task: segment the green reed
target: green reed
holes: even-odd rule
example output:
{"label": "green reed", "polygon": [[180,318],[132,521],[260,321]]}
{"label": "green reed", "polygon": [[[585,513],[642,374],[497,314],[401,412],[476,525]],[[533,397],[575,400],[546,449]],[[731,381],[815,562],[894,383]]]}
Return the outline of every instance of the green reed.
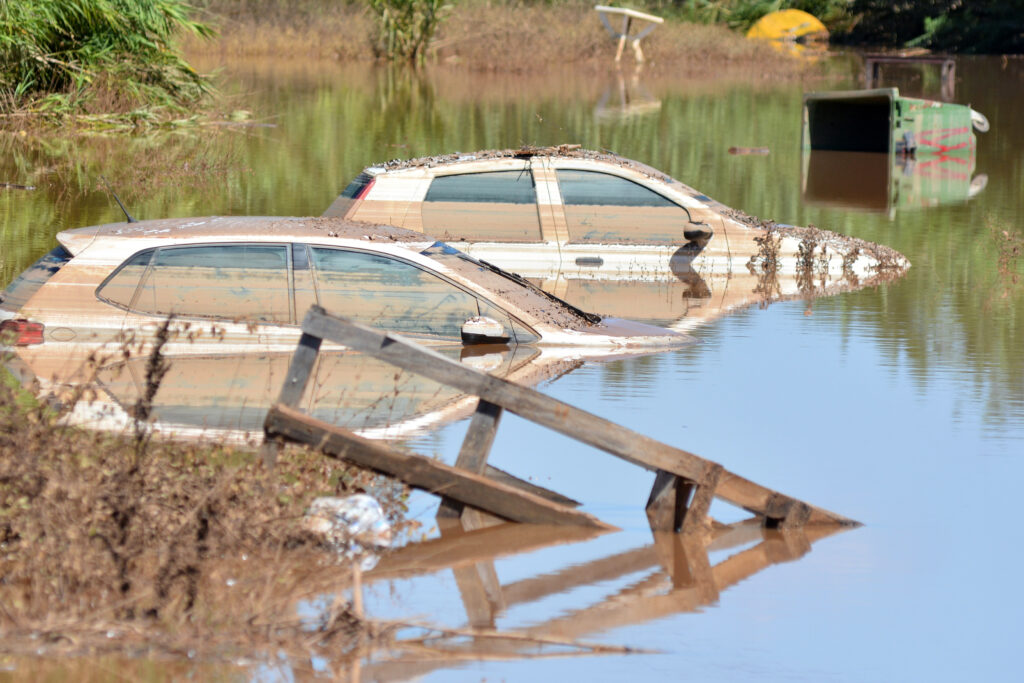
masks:
{"label": "green reed", "polygon": [[122,112],[153,106],[181,109],[194,104],[210,92],[210,83],[187,64],[178,51],[173,40],[181,31],[205,38],[214,35],[210,27],[189,17],[193,7],[181,0],[0,0],[0,113],[52,114]]}

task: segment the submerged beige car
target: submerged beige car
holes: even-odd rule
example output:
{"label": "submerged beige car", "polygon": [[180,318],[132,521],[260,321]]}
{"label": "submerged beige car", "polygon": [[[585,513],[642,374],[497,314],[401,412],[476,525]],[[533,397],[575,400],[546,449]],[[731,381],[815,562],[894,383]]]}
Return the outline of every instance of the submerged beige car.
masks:
{"label": "submerged beige car", "polygon": [[[504,376],[520,371],[526,362],[550,363],[663,350],[690,342],[687,336],[664,329],[585,313],[513,276],[416,232],[327,218],[211,217],[122,223],[64,231],[57,236],[61,246],[43,258],[0,294],[0,340],[14,355],[13,362],[49,390],[94,381],[125,411],[144,393],[145,363],[140,361],[169,315],[174,319],[163,353],[173,362],[158,397],[177,421],[208,427],[217,406],[227,408],[239,424],[258,425],[266,406],[279,389],[287,359],[299,339],[301,319],[311,305],[407,336]],[[394,371],[335,347],[324,359],[308,398],[310,408],[378,415],[361,423],[366,428],[389,425],[451,402],[437,387],[397,377]]]}
{"label": "submerged beige car", "polygon": [[746,270],[793,274],[812,261],[816,273],[835,279],[846,277],[863,278],[884,269],[905,270],[910,263],[895,251],[875,244],[809,228],[777,228],[753,219],[646,165],[613,154],[565,147],[486,151],[390,162],[363,170],[323,215],[391,224],[438,236],[461,250],[530,277],[544,277],[551,272],[592,277],[643,277],[689,272],[704,276]]}

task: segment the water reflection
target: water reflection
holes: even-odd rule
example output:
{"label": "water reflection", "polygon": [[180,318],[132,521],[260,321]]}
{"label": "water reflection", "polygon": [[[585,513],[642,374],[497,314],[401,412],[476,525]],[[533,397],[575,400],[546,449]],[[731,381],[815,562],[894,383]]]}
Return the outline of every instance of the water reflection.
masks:
{"label": "water reflection", "polygon": [[[174,437],[246,444],[261,442],[266,413],[278,396],[293,355],[289,353],[236,353],[166,356],[167,369],[152,395],[151,427],[155,432]],[[304,411],[321,420],[350,429],[370,438],[405,438],[472,414],[477,399],[415,374],[400,371],[388,364],[352,351],[326,351],[318,357],[310,382],[299,405]],[[67,410],[67,422],[117,432],[131,428],[136,407],[147,393],[150,358],[94,355],[90,360],[60,352],[42,355],[21,348],[4,358],[4,365],[21,384]],[[582,360],[544,353],[532,346],[481,345],[477,347],[441,346],[436,351],[477,369],[527,386],[555,378],[578,367]]]}
{"label": "water reflection", "polygon": [[594,114],[597,119],[603,121],[620,121],[635,117],[653,114],[660,110],[661,102],[642,83],[640,78],[643,68],[638,63],[627,78],[622,69],[616,69],[608,80],[612,81],[606,86],[595,108]]}
{"label": "water reflection", "polygon": [[[579,639],[684,612],[696,612],[716,602],[725,590],[772,566],[804,557],[816,542],[841,530],[835,527],[809,527],[801,531],[765,529],[759,520],[753,519],[727,525],[718,523],[705,537],[652,532],[652,543],[614,552],[588,561],[550,568],[533,563],[534,575],[503,584],[495,566],[496,558],[533,552],[552,545],[585,543],[601,531],[503,523],[476,529],[474,524],[443,527],[439,539],[409,545],[385,557],[364,579],[369,583],[451,570],[465,611],[466,627],[458,628],[439,627],[430,635],[397,640],[389,644],[389,654],[374,654],[359,673],[366,680],[408,680],[465,660],[535,658],[559,654],[601,654]],[[576,594],[585,586],[601,587],[602,598],[570,608],[543,609],[547,598]],[[513,630],[501,628],[510,609],[533,604],[531,622]],[[712,565],[710,555],[728,552],[734,553]]]}
{"label": "water reflection", "polygon": [[982,192],[988,183],[987,174],[975,174],[975,155],[973,147],[969,154],[958,156],[939,154],[917,159],[911,156],[869,152],[806,150],[803,158],[801,183],[804,202],[811,206],[857,209],[887,213],[891,219],[897,210],[912,210],[968,201]]}

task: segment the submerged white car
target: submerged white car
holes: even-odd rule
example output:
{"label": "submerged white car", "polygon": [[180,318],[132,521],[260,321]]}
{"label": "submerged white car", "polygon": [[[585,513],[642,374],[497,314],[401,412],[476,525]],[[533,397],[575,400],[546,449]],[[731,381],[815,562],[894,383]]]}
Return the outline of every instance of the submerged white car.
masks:
{"label": "submerged white car", "polygon": [[[551,365],[575,360],[654,352],[687,344],[689,336],[653,326],[588,314],[514,276],[417,232],[326,218],[209,217],[120,223],[65,231],[56,236],[61,246],[42,258],[0,294],[0,343],[14,356],[8,361],[50,389],[96,382],[126,411],[145,392],[145,364],[141,358],[168,317],[173,316],[172,333],[161,351],[173,362],[157,398],[176,421],[207,427],[218,406],[234,412],[231,420],[255,427],[279,390],[287,360],[299,340],[301,320],[311,304],[370,325],[394,331],[504,377],[543,379],[546,373],[524,369],[524,363]],[[394,371],[335,347],[340,356],[325,356],[308,397],[310,411],[328,408],[336,413],[377,415],[363,427],[383,426],[452,403],[436,386],[397,377]]]}
{"label": "submerged white car", "polygon": [[50,253],[0,295],[0,310],[7,311],[4,326],[10,344],[21,346],[102,344],[121,339],[126,332],[154,329],[168,316],[195,324],[186,348],[203,350],[210,340],[197,334],[204,326],[216,335],[217,352],[248,350],[257,346],[294,348],[305,311],[314,303],[333,313],[429,342],[534,344],[614,350],[679,346],[688,341],[687,336],[659,328],[585,313],[517,277],[414,231],[325,218],[210,217],[121,223],[65,231],[56,236],[63,248]]}
{"label": "submerged white car", "polygon": [[394,161],[365,169],[339,196],[323,215],[390,224],[438,236],[464,251],[531,278],[544,278],[553,272],[597,278],[646,278],[692,272],[702,276],[746,270],[794,275],[812,262],[814,273],[830,282],[843,278],[864,278],[883,270],[904,271],[910,264],[902,255],[887,247],[813,228],[780,227],[753,218],[731,208],[647,165],[609,153],[563,147],[494,150]]}

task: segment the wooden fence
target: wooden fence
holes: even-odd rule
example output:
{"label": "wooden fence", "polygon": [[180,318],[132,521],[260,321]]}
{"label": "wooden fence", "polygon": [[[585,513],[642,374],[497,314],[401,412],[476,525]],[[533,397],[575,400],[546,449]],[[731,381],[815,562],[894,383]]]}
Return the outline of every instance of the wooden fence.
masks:
{"label": "wooden fence", "polygon": [[[401,479],[409,485],[442,496],[441,515],[459,515],[467,506],[512,521],[547,524],[574,524],[608,529],[608,525],[576,508],[576,502],[486,465],[502,414],[505,410],[657,473],[647,504],[647,513],[653,529],[686,533],[705,528],[712,499],[717,497],[759,516],[768,527],[792,528],[811,524],[858,525],[854,521],[757,484],[695,454],[660,442],[531,389],[472,369],[401,337],[326,313],[322,308],[313,305],[304,319],[301,336],[278,400],[266,416],[264,458],[271,465],[280,440],[292,440],[314,446],[323,452]],[[328,340],[480,398],[454,466],[360,437],[352,432],[308,416],[297,409],[323,340]]]}

